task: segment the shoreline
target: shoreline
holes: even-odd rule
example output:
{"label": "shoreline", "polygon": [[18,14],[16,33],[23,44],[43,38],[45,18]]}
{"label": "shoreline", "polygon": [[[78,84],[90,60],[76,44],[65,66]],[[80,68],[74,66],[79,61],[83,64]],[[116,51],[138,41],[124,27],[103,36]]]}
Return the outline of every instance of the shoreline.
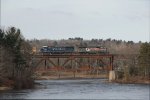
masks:
{"label": "shoreline", "polygon": [[4,86],[0,86],[0,91],[13,90],[13,88],[12,87]]}
{"label": "shoreline", "polygon": [[55,78],[47,79],[43,78],[39,79],[39,78],[35,80],[72,80],[85,79],[109,79],[107,78],[101,78],[100,77],[98,78],[99,77],[95,78],[85,77],[87,78],[83,77],[78,77],[74,78],[70,77],[71,78]]}
{"label": "shoreline", "polygon": [[119,79],[121,80],[116,80],[112,81],[112,83],[116,83],[125,84],[150,84],[150,80],[142,80],[144,81],[139,80],[133,81],[134,80],[129,80],[125,81],[127,80],[123,80]]}
{"label": "shoreline", "polygon": [[94,75],[76,75],[75,77],[70,75],[69,76],[63,75],[62,74],[59,78],[59,76],[53,76],[55,75],[52,76],[47,75],[43,76],[40,76],[35,79],[38,80],[57,80],[70,79],[75,79],[73,80],[78,79],[97,79],[101,78],[102,79],[106,79],[107,78],[108,79],[107,75],[98,75],[100,76]]}
{"label": "shoreline", "polygon": [[[104,82],[113,83],[126,84],[137,84],[150,85],[150,81],[143,81],[145,82],[137,81],[133,81],[135,82],[131,81],[117,80],[116,80],[109,82],[109,80],[107,80]],[[38,80],[72,80],[85,79],[108,79],[106,78],[59,78],[61,79],[58,78],[56,79],[35,79]],[[13,89],[12,87],[4,86],[0,86],[0,91],[14,90]],[[34,85],[41,85],[39,84],[35,82],[34,81]]]}
{"label": "shoreline", "polygon": [[[108,77],[103,75],[99,76],[93,75],[94,76],[87,75],[84,75],[80,76],[73,77],[61,76],[62,77],[54,76],[40,76],[37,78],[34,79],[37,80],[79,80],[82,79],[80,80],[85,79],[108,79]],[[106,80],[106,82],[111,83],[127,84],[143,84],[150,85],[150,79],[142,79],[132,78],[128,80],[122,79],[117,79],[112,81]],[[7,86],[4,85],[0,86],[0,91],[14,90],[13,89],[13,87],[11,86]],[[35,85],[38,83],[34,82],[34,86]]]}
{"label": "shoreline", "polygon": [[[41,76],[38,78],[34,80],[71,80],[86,79],[108,79],[108,77],[97,76],[93,77],[90,76],[90,77],[85,76],[83,77],[84,76],[80,77],[74,77],[76,78],[72,77],[60,77],[60,78],[57,76]],[[125,84],[150,84],[150,80],[146,79],[142,80],[138,79],[140,80],[127,80],[127,81],[123,79],[115,79],[117,80],[110,81],[110,83],[114,83]],[[109,83],[109,80],[108,81]]]}

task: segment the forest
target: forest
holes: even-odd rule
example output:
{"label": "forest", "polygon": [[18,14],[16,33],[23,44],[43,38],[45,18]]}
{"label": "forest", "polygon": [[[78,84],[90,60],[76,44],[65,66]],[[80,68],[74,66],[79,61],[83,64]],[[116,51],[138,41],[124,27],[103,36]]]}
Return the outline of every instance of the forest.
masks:
{"label": "forest", "polygon": [[[105,39],[98,39],[84,40],[83,38],[79,37],[64,39],[59,40],[41,39],[42,40],[35,39],[29,40],[24,38],[20,30],[14,27],[9,27],[11,28],[4,29],[0,29],[0,86],[8,86],[12,87],[16,89],[27,88],[32,88],[34,85],[34,69],[35,67],[31,59],[32,59],[32,48],[36,46],[37,53],[41,47],[45,45],[48,46],[72,46],[76,47],[81,46],[103,46],[107,47],[110,54],[123,54],[127,56],[131,54],[131,56],[129,60],[119,60],[114,63],[114,65],[116,69],[114,70],[118,71],[118,79],[122,79],[129,80],[134,78],[147,79],[149,80],[150,74],[150,43],[144,42],[146,43],[144,43],[140,41],[137,43],[130,41],[118,40],[109,38],[104,40]],[[134,54],[139,55],[135,57],[132,54]]]}

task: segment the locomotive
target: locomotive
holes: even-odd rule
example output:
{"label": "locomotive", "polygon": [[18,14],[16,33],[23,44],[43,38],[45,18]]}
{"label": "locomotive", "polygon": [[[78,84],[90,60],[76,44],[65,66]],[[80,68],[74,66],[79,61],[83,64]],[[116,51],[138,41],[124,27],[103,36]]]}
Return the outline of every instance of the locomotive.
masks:
{"label": "locomotive", "polygon": [[96,47],[93,46],[89,47],[80,47],[78,48],[78,52],[84,54],[88,53],[91,54],[104,54],[108,53],[107,48],[102,46]]}
{"label": "locomotive", "polygon": [[56,46],[58,47],[52,46],[43,46],[40,50],[41,53],[56,54],[64,54],[73,53],[88,54],[108,54],[107,48],[102,46],[96,47],[91,47],[93,46],[89,47],[79,47],[75,49],[75,47],[73,46]]}
{"label": "locomotive", "polygon": [[53,47],[47,46],[43,46],[40,50],[40,52],[44,53],[57,54],[69,53],[73,53],[74,51],[74,47],[72,46],[67,46],[61,47],[63,46],[59,47],[57,47],[51,46]]}

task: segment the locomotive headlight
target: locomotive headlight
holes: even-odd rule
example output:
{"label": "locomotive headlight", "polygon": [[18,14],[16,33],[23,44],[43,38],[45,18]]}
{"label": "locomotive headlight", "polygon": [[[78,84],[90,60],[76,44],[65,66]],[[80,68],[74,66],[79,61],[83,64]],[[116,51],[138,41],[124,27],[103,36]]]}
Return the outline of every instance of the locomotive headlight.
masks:
{"label": "locomotive headlight", "polygon": [[86,51],[90,51],[90,49],[88,48],[86,48]]}

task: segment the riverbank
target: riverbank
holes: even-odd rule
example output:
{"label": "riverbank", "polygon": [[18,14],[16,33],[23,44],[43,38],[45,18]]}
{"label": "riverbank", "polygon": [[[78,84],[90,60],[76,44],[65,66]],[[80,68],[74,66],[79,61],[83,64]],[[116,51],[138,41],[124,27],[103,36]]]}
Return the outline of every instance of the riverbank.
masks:
{"label": "riverbank", "polygon": [[14,80],[5,79],[1,80],[0,87],[0,91],[8,90],[17,89],[29,89],[34,87],[34,79],[29,79],[31,78],[27,79],[22,79],[24,78],[20,79],[16,80],[18,79]]}
{"label": "riverbank", "polygon": [[1,79],[0,87],[0,91],[8,90],[12,90],[14,87],[13,88],[14,84],[14,81],[12,80],[1,78],[0,81]]}
{"label": "riverbank", "polygon": [[0,86],[0,91],[10,90],[14,89],[12,87],[2,86]]}
{"label": "riverbank", "polygon": [[[70,72],[66,72],[56,73],[56,72],[54,73],[49,71],[47,72],[38,72],[39,75],[38,76],[37,78],[36,76],[36,80],[49,80],[53,79],[51,80],[56,79],[93,79],[102,78],[100,79],[107,78],[108,80],[108,74],[104,73],[105,74],[90,74],[86,72],[75,72],[77,73]],[[134,76],[127,78],[129,79],[122,78],[124,79],[117,79],[111,82],[117,83],[126,84],[150,84],[150,78],[144,78],[140,76],[135,76],[133,77]]]}
{"label": "riverbank", "polygon": [[43,73],[37,73],[39,74],[37,78],[36,76],[36,80],[44,80],[59,79],[87,79],[85,78],[90,79],[94,78],[92,79],[97,78],[108,78],[108,75],[106,74],[87,74],[86,72],[82,73],[84,72],[79,73],[67,72],[62,72],[59,74],[55,74],[57,73],[53,74],[50,72],[45,72]]}
{"label": "riverbank", "polygon": [[150,78],[145,78],[137,76],[133,77],[131,77],[128,79],[122,78],[124,79],[117,79],[113,81],[111,81],[115,83],[128,84],[150,84]]}

